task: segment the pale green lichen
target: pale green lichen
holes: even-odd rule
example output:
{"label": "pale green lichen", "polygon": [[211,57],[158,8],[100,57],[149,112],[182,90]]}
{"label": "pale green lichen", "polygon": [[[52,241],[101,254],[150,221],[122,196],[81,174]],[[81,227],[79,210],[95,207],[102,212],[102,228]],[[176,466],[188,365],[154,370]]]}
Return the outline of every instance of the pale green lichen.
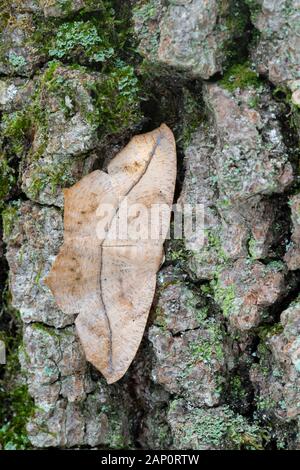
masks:
{"label": "pale green lichen", "polygon": [[71,172],[72,168],[72,160],[61,164],[37,166],[35,170],[32,175],[31,179],[30,184],[27,189],[27,193],[30,198],[34,200],[37,198],[41,191],[43,191],[46,187],[53,196],[57,189],[69,186],[75,183],[75,179]]}
{"label": "pale green lichen", "polygon": [[72,23],[65,23],[60,26],[53,41],[52,46],[49,50],[49,56],[58,59],[64,59],[68,60],[81,57],[90,62],[96,62],[104,63],[113,57],[115,52],[113,47],[111,45],[106,31],[104,29],[104,34],[101,34],[96,25],[91,21],[76,21]]}
{"label": "pale green lichen", "polygon": [[16,224],[18,218],[20,202],[19,201],[15,201],[6,206],[2,213],[3,229],[4,237],[7,241],[11,235]]}
{"label": "pale green lichen", "polygon": [[14,169],[10,167],[8,160],[5,156],[4,154],[0,154],[0,182],[1,180],[0,187],[0,210],[4,207],[4,203],[5,199],[9,196],[10,191],[14,186],[16,181]]}
{"label": "pale green lichen", "polygon": [[[233,449],[262,450],[265,441],[269,439],[268,431],[255,424],[250,424],[243,416],[236,414],[227,406],[223,406],[213,411],[199,408],[194,409],[185,414],[188,419],[186,424],[180,425],[175,429],[176,439],[184,449],[193,447],[199,449],[212,448],[221,450],[228,448]],[[176,401],[171,404],[170,412],[176,411],[177,405]]]}
{"label": "pale green lichen", "polygon": [[146,0],[148,1],[140,0],[135,6],[133,10],[133,19],[135,23],[138,30],[138,34],[140,41],[140,47],[143,53],[144,51],[151,56],[154,57],[157,51],[159,44],[159,40],[160,34],[159,27],[151,30],[151,34],[149,34],[149,26],[152,22],[156,20],[158,15],[158,7],[157,0]]}
{"label": "pale green lichen", "polygon": [[192,138],[193,134],[199,126],[203,119],[203,108],[197,97],[184,89],[183,96],[183,108],[182,125],[182,129],[180,133],[180,137],[176,143],[182,143],[183,148],[186,149],[190,143]]}
{"label": "pale green lichen", "polygon": [[8,61],[17,72],[21,70],[25,67],[27,63],[25,58],[24,57],[13,52],[10,52],[9,55]]}

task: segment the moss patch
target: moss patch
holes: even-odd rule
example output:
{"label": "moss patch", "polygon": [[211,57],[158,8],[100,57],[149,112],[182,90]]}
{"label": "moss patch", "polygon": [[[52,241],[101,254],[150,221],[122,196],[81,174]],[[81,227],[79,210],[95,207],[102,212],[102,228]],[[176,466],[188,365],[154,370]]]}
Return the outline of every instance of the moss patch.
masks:
{"label": "moss patch", "polygon": [[212,280],[212,285],[214,292],[214,296],[216,301],[220,306],[222,310],[224,316],[227,317],[234,311],[235,290],[233,285],[232,285],[225,287],[221,287],[219,282],[218,279],[213,281]]}
{"label": "moss patch", "polygon": [[15,174],[14,170],[10,166],[6,157],[2,154],[0,154],[0,212],[3,207],[4,207],[4,203],[5,199],[9,196],[10,191],[13,187],[15,183]]}
{"label": "moss patch", "polygon": [[119,62],[117,67],[115,67],[105,76],[103,81],[94,83],[91,87],[94,97],[95,112],[86,117],[92,124],[96,124],[101,135],[119,133],[140,122],[142,118],[140,107],[140,90],[139,83],[134,71],[133,67],[122,62]]}
{"label": "moss patch", "polygon": [[24,111],[19,111],[12,113],[8,114],[4,114],[2,124],[2,134],[4,141],[4,146],[7,154],[16,156],[21,157],[24,151],[26,144],[28,136],[29,131],[31,126],[31,120],[29,115]]}
{"label": "moss patch", "polygon": [[16,220],[18,216],[18,211],[20,203],[18,201],[10,204],[6,206],[2,213],[2,217],[3,227],[4,238],[7,239],[9,238],[13,230]]}
{"label": "moss patch", "polygon": [[[264,442],[267,438],[267,432],[257,425],[248,423],[245,418],[235,413],[227,406],[223,406],[214,410],[196,409],[190,411],[185,415],[188,419],[187,423],[175,431],[177,435],[177,440],[183,448],[196,448],[205,449],[208,445],[209,449],[214,448],[219,450],[228,448],[238,450],[244,449],[251,450],[263,450],[264,446]],[[177,404],[175,400],[172,405],[171,410],[176,411]]]}
{"label": "moss patch", "polygon": [[149,1],[140,0],[135,6],[133,10],[133,15],[136,26],[139,31],[139,37],[141,40],[140,49],[141,47],[142,52],[146,53],[151,56],[155,56],[159,45],[159,40],[160,34],[159,27],[151,28],[151,34],[149,34],[149,29],[152,23],[157,20],[158,16],[157,0],[147,0]]}
{"label": "moss patch", "polygon": [[250,63],[246,62],[242,64],[236,64],[231,67],[224,75],[220,83],[224,88],[232,92],[239,88],[243,90],[248,87],[259,88],[261,85],[261,81],[258,74],[250,68]]}
{"label": "moss patch", "polygon": [[0,444],[4,450],[26,449],[30,447],[30,443],[27,436],[26,425],[29,419],[32,415],[35,409],[33,401],[28,392],[27,387],[21,374],[18,353],[22,338],[22,333],[21,324],[18,312],[11,307],[11,298],[8,290],[6,289],[3,295],[3,304],[1,321],[6,318],[5,326],[1,325],[1,330],[0,339],[5,342],[7,362],[5,366],[0,366]]}
{"label": "moss patch", "polygon": [[206,332],[207,337],[199,339],[201,340],[189,343],[189,347],[190,353],[195,362],[202,361],[205,363],[210,363],[215,356],[218,361],[222,361],[224,358],[223,346],[224,336],[224,332],[220,324],[216,323],[212,320],[207,320],[202,323],[202,325]]}

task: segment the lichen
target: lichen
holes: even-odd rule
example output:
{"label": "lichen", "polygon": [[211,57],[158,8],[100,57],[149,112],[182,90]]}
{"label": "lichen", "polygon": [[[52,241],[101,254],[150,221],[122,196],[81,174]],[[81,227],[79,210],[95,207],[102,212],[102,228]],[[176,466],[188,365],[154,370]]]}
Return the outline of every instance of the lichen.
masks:
{"label": "lichen", "polygon": [[225,263],[228,259],[228,257],[223,248],[221,240],[221,236],[218,230],[213,229],[209,229],[204,231],[204,235],[207,237],[208,245],[208,249],[214,249],[216,252],[218,256],[218,260],[220,265]]}
{"label": "lichen", "polygon": [[8,114],[4,114],[2,124],[2,136],[4,140],[4,146],[5,150],[8,155],[13,156],[21,157],[24,151],[29,131],[31,124],[30,115],[29,117],[25,111],[18,111]]}
{"label": "lichen", "polygon": [[[257,425],[248,423],[246,419],[240,415],[236,414],[227,406],[223,406],[213,410],[209,410],[198,408],[191,410],[185,415],[188,419],[187,424],[180,426],[175,431],[177,435],[176,439],[182,449],[189,448],[192,444],[196,449],[208,447],[218,449],[228,448],[238,450],[245,449],[249,450],[253,449],[258,450],[263,450],[264,441],[269,437],[265,429],[261,428]],[[176,401],[172,403],[171,410],[176,411],[177,403]]]}
{"label": "lichen", "polygon": [[30,184],[27,189],[27,193],[30,198],[35,200],[43,189],[48,188],[50,193],[54,195],[58,188],[61,188],[69,186],[75,183],[75,179],[71,172],[72,165],[72,161],[54,165],[45,165],[41,166],[41,167],[37,165],[36,170],[32,175],[31,179]]}
{"label": "lichen", "polygon": [[154,57],[157,51],[159,44],[160,33],[158,25],[155,29],[151,28],[151,34],[149,34],[149,27],[153,22],[157,20],[158,16],[158,5],[157,0],[149,0],[145,1],[143,0],[138,2],[134,7],[133,12],[133,19],[137,29],[139,37],[141,41],[140,45],[141,51],[149,55],[149,57]]}
{"label": "lichen", "polygon": [[218,278],[212,281],[212,285],[214,292],[214,296],[216,301],[220,306],[224,316],[229,317],[235,310],[235,303],[234,305],[235,297],[235,290],[233,285],[231,285],[224,287],[221,286]]}
{"label": "lichen", "polygon": [[15,184],[15,173],[14,169],[10,166],[6,157],[2,154],[0,154],[0,182],[1,180],[0,189],[0,212],[4,205],[5,200],[9,195],[11,189],[12,189]]}
{"label": "lichen", "polygon": [[20,205],[19,201],[15,201],[5,206],[5,208],[2,213],[3,229],[4,237],[6,240],[11,236],[18,214],[19,205]]}
{"label": "lichen", "polygon": [[205,336],[196,341],[189,342],[189,349],[193,362],[202,361],[208,364],[212,361],[214,357],[219,361],[222,361],[224,358],[223,343],[224,339],[224,332],[220,324],[213,321],[213,319],[209,319],[202,322],[202,327],[205,328]]}
{"label": "lichen", "polygon": [[16,71],[17,73],[20,69],[21,71],[26,65],[26,59],[22,56],[20,56],[16,54],[13,52],[12,51],[9,55],[9,59],[8,57],[9,62]]}

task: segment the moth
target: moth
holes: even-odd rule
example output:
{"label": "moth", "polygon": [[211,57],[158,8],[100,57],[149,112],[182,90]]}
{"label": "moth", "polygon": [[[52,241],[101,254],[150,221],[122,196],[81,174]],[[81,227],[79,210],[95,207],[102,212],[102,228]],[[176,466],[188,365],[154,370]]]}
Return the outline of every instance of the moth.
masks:
{"label": "moth", "polygon": [[104,376],[109,384],[116,382],[126,373],[140,345],[155,292],[157,272],[163,259],[163,246],[169,227],[176,177],[176,150],[173,132],[163,123],[158,129],[145,134],[134,136],[126,147],[119,152],[109,164],[106,172],[97,170],[84,177],[77,183],[64,191],[64,242],[45,281],[51,290],[60,309],[66,314],[77,314],[75,325],[86,357]]}

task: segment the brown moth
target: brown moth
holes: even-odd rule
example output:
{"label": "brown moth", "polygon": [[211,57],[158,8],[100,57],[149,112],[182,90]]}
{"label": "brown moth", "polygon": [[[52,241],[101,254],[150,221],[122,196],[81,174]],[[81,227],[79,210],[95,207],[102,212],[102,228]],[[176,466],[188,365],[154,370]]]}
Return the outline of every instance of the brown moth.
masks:
{"label": "brown moth", "polygon": [[[46,282],[53,294],[59,307],[67,314],[78,314],[75,324],[87,358],[105,377],[109,384],[118,380],[124,375],[135,356],[141,341],[154,295],[156,283],[156,274],[163,259],[163,244],[170,224],[170,210],[173,200],[176,176],[176,153],[174,137],[170,129],[164,124],[159,128],[146,134],[135,136],[123,150],[118,153],[108,166],[107,173],[97,170],[84,177],[72,187],[64,190],[64,242],[48,276]],[[158,205],[162,206],[157,223],[149,218],[150,211]],[[129,209],[126,224],[122,222],[120,213],[125,201]],[[123,229],[127,223],[125,236],[115,235],[116,227]],[[148,228],[152,235],[136,237],[136,232],[141,233]],[[157,237],[156,224],[160,227]]]}

